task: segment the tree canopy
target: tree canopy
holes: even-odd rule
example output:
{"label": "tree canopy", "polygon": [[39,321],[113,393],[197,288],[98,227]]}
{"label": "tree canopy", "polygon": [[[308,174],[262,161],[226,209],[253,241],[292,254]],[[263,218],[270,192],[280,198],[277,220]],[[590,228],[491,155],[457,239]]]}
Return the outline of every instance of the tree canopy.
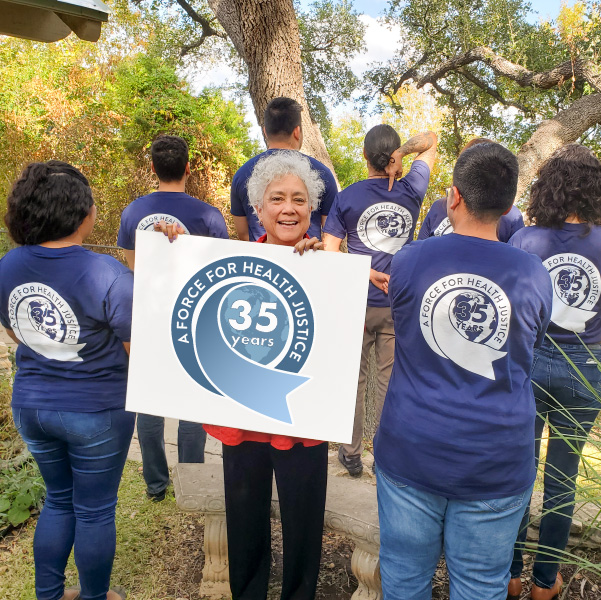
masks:
{"label": "tree canopy", "polygon": [[369,75],[371,83],[394,104],[394,95],[404,86],[412,84],[429,91],[449,110],[442,139],[443,148],[457,154],[469,136],[476,133],[493,137],[504,142],[519,154],[521,171],[520,192],[524,191],[543,160],[558,147],[577,140],[586,133],[596,143],[596,131],[591,131],[601,120],[600,74],[598,63],[598,50],[601,39],[601,22],[598,2],[577,2],[571,8],[564,5],[556,23],[542,22],[532,23],[527,19],[531,6],[523,0],[443,0],[434,3],[427,0],[390,0],[386,18],[390,25],[398,28],[403,44],[393,62],[373,69]]}

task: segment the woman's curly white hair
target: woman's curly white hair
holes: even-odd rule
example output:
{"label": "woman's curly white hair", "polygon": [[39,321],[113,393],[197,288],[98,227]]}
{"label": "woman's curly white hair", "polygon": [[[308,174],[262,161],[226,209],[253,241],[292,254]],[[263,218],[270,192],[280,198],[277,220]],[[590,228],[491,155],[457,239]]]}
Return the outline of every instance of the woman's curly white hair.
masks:
{"label": "woman's curly white hair", "polygon": [[249,202],[255,213],[262,207],[265,190],[272,181],[280,179],[288,175],[294,175],[303,181],[307,189],[309,210],[312,212],[318,208],[325,186],[318,171],[313,169],[308,158],[299,152],[291,150],[278,150],[262,158],[257,162],[247,183],[247,187]]}

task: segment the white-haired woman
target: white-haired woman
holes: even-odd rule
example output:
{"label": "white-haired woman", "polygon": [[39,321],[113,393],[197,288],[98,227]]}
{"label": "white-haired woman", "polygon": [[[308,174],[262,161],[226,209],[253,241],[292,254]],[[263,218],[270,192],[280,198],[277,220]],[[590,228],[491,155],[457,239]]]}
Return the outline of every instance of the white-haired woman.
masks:
{"label": "white-haired woman", "polygon": [[[327,478],[327,442],[316,441],[215,426],[205,425],[206,432],[223,442],[223,458],[230,581],[233,600],[264,600],[267,595],[271,561],[270,513],[273,473],[275,472],[280,508],[284,548],[283,567],[282,600],[309,600],[314,599],[320,561]],[[306,249],[322,249],[321,241],[307,236],[311,212],[317,208],[324,186],[318,172],[311,168],[309,160],[298,152],[283,150],[272,153],[258,161],[247,184],[250,203],[266,231],[256,242],[294,247],[301,255]],[[172,239],[184,230],[163,225],[162,231]]]}

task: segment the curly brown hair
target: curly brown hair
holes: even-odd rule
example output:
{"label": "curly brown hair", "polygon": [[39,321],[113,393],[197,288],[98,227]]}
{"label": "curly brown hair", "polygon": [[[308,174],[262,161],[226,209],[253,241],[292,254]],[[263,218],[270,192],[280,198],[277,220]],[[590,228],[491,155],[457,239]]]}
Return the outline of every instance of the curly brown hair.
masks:
{"label": "curly brown hair", "polygon": [[532,186],[527,215],[530,221],[538,226],[550,228],[561,228],[568,217],[575,216],[581,221],[593,225],[601,225],[601,163],[590,149],[578,144],[570,144],[557,149],[540,169],[537,180]]}

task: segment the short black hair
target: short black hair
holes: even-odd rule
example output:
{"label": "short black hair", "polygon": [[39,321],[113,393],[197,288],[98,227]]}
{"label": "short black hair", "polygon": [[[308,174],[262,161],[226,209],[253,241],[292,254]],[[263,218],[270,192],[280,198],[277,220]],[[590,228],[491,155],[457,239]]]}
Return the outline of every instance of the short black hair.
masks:
{"label": "short black hair", "polygon": [[468,211],[479,220],[487,222],[495,221],[512,206],[517,190],[519,168],[517,158],[507,149],[497,143],[480,143],[469,148],[461,153],[456,162],[453,173],[453,182],[464,199]]}
{"label": "short black hair", "polygon": [[153,142],[151,148],[151,155],[154,168],[159,180],[166,182],[180,181],[184,176],[187,165],[189,161],[189,148],[187,142],[181,137],[170,135],[159,135]]}
{"label": "short black hair", "polygon": [[90,186],[87,179],[78,169],[67,163],[60,161],[52,160],[45,163],[36,162],[27,166],[14,184],[7,201],[7,212],[4,219],[12,239],[19,245],[33,245],[64,238],[75,232],[89,213],[94,203]]}
{"label": "short black hair", "polygon": [[267,137],[290,136],[296,127],[301,125],[301,117],[302,107],[296,100],[286,97],[279,97],[270,101],[265,110],[264,115],[264,124],[265,132]]}
{"label": "short black hair", "polygon": [[538,178],[531,188],[530,202],[527,211],[528,218],[539,226],[551,228],[560,228],[569,216],[576,215],[581,222],[597,225],[601,225],[601,163],[590,149],[578,144],[568,144],[555,151],[539,170]]}
{"label": "short black hair", "polygon": [[383,171],[389,163],[392,153],[401,146],[400,136],[390,125],[384,124],[374,126],[365,136],[364,145],[364,149],[366,157],[370,164],[378,171]]}

